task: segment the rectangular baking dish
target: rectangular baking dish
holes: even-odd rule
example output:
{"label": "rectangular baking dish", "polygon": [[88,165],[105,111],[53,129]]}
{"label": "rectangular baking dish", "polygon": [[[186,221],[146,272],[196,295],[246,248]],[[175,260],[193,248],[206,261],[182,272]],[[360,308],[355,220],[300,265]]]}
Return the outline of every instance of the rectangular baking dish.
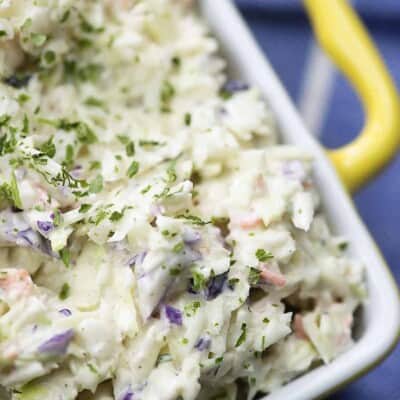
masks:
{"label": "rectangular baking dish", "polygon": [[230,76],[242,80],[258,87],[262,92],[273,111],[278,122],[282,142],[293,144],[306,149],[314,156],[315,179],[320,191],[325,211],[330,221],[333,231],[347,237],[351,243],[350,252],[365,264],[369,294],[356,330],[358,337],[354,347],[329,364],[314,369],[267,396],[265,399],[306,400],[324,397],[365,373],[382,361],[396,345],[400,332],[400,306],[398,288],[380,252],[357,213],[351,199],[328,158],[325,151],[306,129],[297,111],[268,61],[260,50],[234,5],[230,0],[199,0],[200,10],[220,44],[222,52],[228,62]]}

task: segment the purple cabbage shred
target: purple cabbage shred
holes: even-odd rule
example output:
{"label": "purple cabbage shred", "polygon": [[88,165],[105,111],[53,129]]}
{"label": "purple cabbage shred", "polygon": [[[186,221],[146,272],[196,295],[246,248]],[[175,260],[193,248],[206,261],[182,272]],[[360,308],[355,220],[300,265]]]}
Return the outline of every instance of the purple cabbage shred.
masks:
{"label": "purple cabbage shred", "polygon": [[19,231],[17,235],[18,237],[19,238],[25,241],[27,245],[32,246],[34,246],[34,242],[35,243],[37,238],[35,233],[31,228],[27,228],[27,229]]}
{"label": "purple cabbage shred", "polygon": [[198,294],[198,293],[194,288],[194,286],[193,279],[190,279],[188,289],[187,287],[187,292],[191,294]]}
{"label": "purple cabbage shred", "polygon": [[72,313],[69,309],[65,308],[64,309],[60,309],[58,312],[63,315],[67,317],[72,315]]}
{"label": "purple cabbage shred", "polygon": [[236,80],[230,80],[223,86],[223,90],[229,93],[233,93],[241,91],[244,91],[249,89],[249,85],[243,82]]}
{"label": "purple cabbage shred", "polygon": [[66,352],[68,347],[74,336],[74,332],[72,328],[62,333],[56,335],[51,338],[43,343],[37,348],[40,353],[45,353],[49,355],[64,355]]}
{"label": "purple cabbage shred", "polygon": [[49,221],[37,221],[37,225],[40,230],[44,233],[47,233],[53,229],[53,223]]}
{"label": "purple cabbage shred", "polygon": [[207,300],[212,300],[219,296],[221,293],[227,280],[227,276],[229,274],[226,272],[224,273],[216,276],[210,279],[205,290],[205,296]]}
{"label": "purple cabbage shred", "polygon": [[16,75],[12,75],[2,80],[4,83],[14,88],[19,89],[23,88],[23,87],[27,86],[32,76],[33,75],[26,75],[19,77]]}
{"label": "purple cabbage shred", "polygon": [[134,399],[133,395],[134,397],[134,392],[133,392],[131,387],[129,386],[126,392],[121,396],[120,400],[132,400]]}
{"label": "purple cabbage shred", "polygon": [[182,313],[180,310],[173,307],[169,305],[166,305],[165,308],[165,312],[168,319],[171,324],[180,325],[178,326],[182,325]]}
{"label": "purple cabbage shred", "polygon": [[31,228],[26,228],[28,229],[21,230],[17,233],[17,237],[16,244],[22,246],[27,246],[32,248],[37,249],[50,256],[55,257],[54,253],[52,250],[50,241],[42,236],[37,232],[36,232]]}
{"label": "purple cabbage shred", "polygon": [[145,258],[147,254],[147,250],[142,252],[135,255],[129,259],[128,264],[131,268],[132,267],[136,265],[141,265],[144,261]]}
{"label": "purple cabbage shred", "polygon": [[211,339],[207,337],[200,337],[195,346],[194,346],[197,350],[202,351],[209,349],[211,344]]}
{"label": "purple cabbage shred", "polygon": [[56,255],[53,251],[51,246],[51,242],[48,239],[44,238],[43,239],[40,248],[41,251],[48,255],[52,257],[56,257]]}

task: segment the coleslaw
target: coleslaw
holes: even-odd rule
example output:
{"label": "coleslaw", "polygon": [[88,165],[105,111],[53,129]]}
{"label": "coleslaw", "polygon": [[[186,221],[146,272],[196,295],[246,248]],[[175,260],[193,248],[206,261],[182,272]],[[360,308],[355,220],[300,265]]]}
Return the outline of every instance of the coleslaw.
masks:
{"label": "coleslaw", "polygon": [[304,149],[280,144],[273,116],[258,89],[226,77],[225,62],[218,53],[218,45],[190,1],[164,0],[37,0],[0,1],[0,262],[0,384],[14,400],[95,399],[139,400],[242,399],[270,392],[322,363],[328,363],[351,346],[354,313],[367,295],[362,265],[347,252],[347,240],[331,232],[312,178],[312,158]]}

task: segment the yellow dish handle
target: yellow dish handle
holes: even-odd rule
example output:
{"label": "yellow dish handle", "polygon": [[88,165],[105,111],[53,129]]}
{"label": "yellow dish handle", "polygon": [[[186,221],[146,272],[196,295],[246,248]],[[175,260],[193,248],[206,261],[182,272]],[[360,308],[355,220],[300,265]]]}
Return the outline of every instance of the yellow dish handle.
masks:
{"label": "yellow dish handle", "polygon": [[303,0],[311,20],[315,34],[322,47],[330,56],[352,84],[362,101],[366,117],[366,121],[362,132],[355,140],[341,148],[329,151],[329,155],[345,185],[350,191],[354,191],[376,174],[395,154],[400,144],[400,100],[394,84],[379,54],[362,23],[346,0]]}

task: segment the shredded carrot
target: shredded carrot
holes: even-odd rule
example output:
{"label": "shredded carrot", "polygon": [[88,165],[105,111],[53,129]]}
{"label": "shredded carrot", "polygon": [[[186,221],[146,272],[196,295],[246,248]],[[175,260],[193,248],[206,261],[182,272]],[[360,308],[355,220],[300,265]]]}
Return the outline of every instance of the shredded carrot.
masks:
{"label": "shredded carrot", "polygon": [[305,331],[303,323],[303,316],[302,318],[301,314],[297,314],[294,316],[293,325],[293,329],[297,338],[305,340],[308,340],[308,336],[306,332]]}
{"label": "shredded carrot", "polygon": [[265,264],[262,268],[260,275],[260,278],[264,281],[278,287],[284,287],[286,284],[286,279],[282,274],[278,272],[274,272],[268,269],[266,265]]}

